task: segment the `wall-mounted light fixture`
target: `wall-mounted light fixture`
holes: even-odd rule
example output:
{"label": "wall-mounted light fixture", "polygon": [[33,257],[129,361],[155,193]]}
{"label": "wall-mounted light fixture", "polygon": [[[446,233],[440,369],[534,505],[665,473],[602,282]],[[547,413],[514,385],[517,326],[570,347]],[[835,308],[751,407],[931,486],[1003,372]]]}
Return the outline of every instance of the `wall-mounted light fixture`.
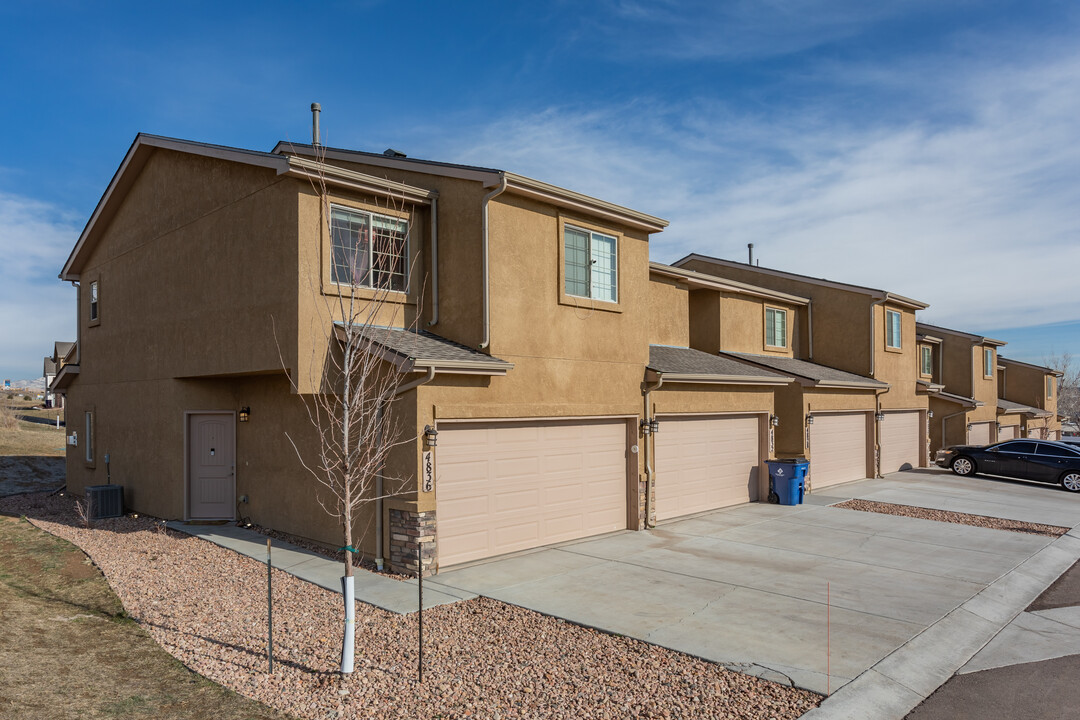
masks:
{"label": "wall-mounted light fixture", "polygon": [[808,414],[806,417],[806,425],[810,425],[814,423],[814,416]]}
{"label": "wall-mounted light fixture", "polygon": [[770,424],[774,427],[779,426],[780,422],[778,416],[774,415],[770,415]]}
{"label": "wall-mounted light fixture", "polygon": [[654,434],[659,432],[659,421],[654,416],[649,422],[650,432]]}
{"label": "wall-mounted light fixture", "polygon": [[973,425],[972,423],[968,423],[966,428],[968,432],[971,432],[972,428],[973,430]]}
{"label": "wall-mounted light fixture", "polygon": [[434,426],[426,425],[424,429],[424,439],[428,447],[437,447],[437,439],[438,431]]}
{"label": "wall-mounted light fixture", "polygon": [[248,422],[250,418],[250,407],[246,406],[240,409],[239,414],[239,422]]}
{"label": "wall-mounted light fixture", "polygon": [[1000,433],[1002,426],[1000,422],[996,422],[995,425],[995,427],[996,431]]}
{"label": "wall-mounted light fixture", "polygon": [[656,418],[650,419],[646,418],[641,420],[639,424],[642,435],[646,436],[658,432],[659,427],[659,423]]}
{"label": "wall-mounted light fixture", "polygon": [[877,422],[883,422],[885,419],[885,415],[884,413],[879,411],[880,412],[876,412],[874,417]]}
{"label": "wall-mounted light fixture", "polygon": [[934,413],[932,410],[928,410],[927,415],[928,419],[932,419],[934,417]]}

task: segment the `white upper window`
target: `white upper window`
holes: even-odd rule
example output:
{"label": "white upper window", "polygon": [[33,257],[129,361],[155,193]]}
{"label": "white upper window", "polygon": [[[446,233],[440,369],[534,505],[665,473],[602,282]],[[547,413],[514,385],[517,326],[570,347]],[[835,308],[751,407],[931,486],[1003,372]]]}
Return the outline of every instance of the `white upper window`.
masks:
{"label": "white upper window", "polygon": [[1046,396],[1048,400],[1053,399],[1054,395],[1054,391],[1055,379],[1053,376],[1046,376]]}
{"label": "white upper window", "polygon": [[408,274],[408,224],[405,220],[332,205],[330,222],[332,253],[331,280],[335,283],[348,286],[391,290],[405,292]]}
{"label": "white upper window", "polygon": [[787,311],[782,309],[766,308],[766,333],[765,337],[766,345],[770,347],[787,348]]}
{"label": "white upper window", "polygon": [[569,295],[595,299],[614,303],[618,301],[617,241],[615,237],[566,225],[564,229],[564,257],[565,293]]}
{"label": "white upper window", "polygon": [[921,374],[927,376],[932,376],[932,348],[923,344],[921,347]]}
{"label": "white upper window", "polygon": [[994,367],[994,351],[990,348],[984,348],[984,377],[990,378],[993,377]]}
{"label": "white upper window", "polygon": [[99,307],[98,303],[99,299],[99,285],[97,281],[92,281],[90,287],[89,320],[94,321],[98,319],[98,315]]}
{"label": "white upper window", "polygon": [[898,349],[902,347],[901,342],[901,316],[900,312],[890,310],[886,310],[886,347],[891,348]]}

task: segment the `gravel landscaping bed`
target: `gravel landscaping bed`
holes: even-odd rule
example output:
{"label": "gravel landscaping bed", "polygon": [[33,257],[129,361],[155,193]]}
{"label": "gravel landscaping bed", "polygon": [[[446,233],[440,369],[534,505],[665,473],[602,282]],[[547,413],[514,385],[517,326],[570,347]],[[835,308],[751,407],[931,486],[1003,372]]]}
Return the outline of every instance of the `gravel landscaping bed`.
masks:
{"label": "gravel landscaping bed", "polygon": [[275,569],[273,578],[275,674],[266,673],[266,565],[190,536],[165,531],[153,519],[140,517],[98,521],[91,530],[81,525],[70,498],[39,495],[0,498],[0,512],[26,515],[35,525],[81,547],[101,569],[126,609],[168,652],[199,673],[242,694],[304,718],[626,718],[796,718],[821,702],[817,695],[727,670],[717,665],[628,638],[605,634],[482,597],[424,611],[425,662],[424,683],[416,682],[418,617],[397,615],[357,602],[356,672],[344,680],[335,672],[340,655],[342,616],[341,597]]}
{"label": "gravel landscaping bed", "polygon": [[1070,528],[978,515],[924,508],[912,506],[853,499],[832,506],[861,511],[904,516],[981,527],[1057,537],[1069,532]]}

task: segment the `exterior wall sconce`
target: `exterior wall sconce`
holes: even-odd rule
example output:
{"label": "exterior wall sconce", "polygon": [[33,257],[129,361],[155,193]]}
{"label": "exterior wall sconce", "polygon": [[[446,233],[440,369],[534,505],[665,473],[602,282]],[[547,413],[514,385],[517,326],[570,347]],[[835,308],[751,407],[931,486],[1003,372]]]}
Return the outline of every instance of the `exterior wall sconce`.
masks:
{"label": "exterior wall sconce", "polygon": [[927,417],[928,419],[932,419],[934,417],[934,413],[932,410],[928,410],[927,413]]}
{"label": "exterior wall sconce", "polygon": [[437,439],[438,431],[433,425],[426,425],[423,432],[424,439],[428,447],[437,447]]}
{"label": "exterior wall sconce", "polygon": [[814,422],[814,416],[808,414],[806,417],[806,424],[811,426]]}
{"label": "exterior wall sconce", "polygon": [[240,409],[239,414],[239,422],[245,423],[249,421],[250,417],[250,407],[246,406]]}
{"label": "exterior wall sconce", "polygon": [[885,415],[884,413],[879,411],[880,412],[876,412],[874,417],[877,422],[883,422],[885,419]]}
{"label": "exterior wall sconce", "polygon": [[639,424],[642,435],[646,436],[657,433],[659,429],[659,421],[654,417],[653,419],[642,419]]}
{"label": "exterior wall sconce", "polygon": [[968,422],[966,430],[969,432],[973,429],[973,424]]}
{"label": "exterior wall sconce", "polygon": [[770,415],[770,424],[774,427],[775,427],[779,426],[780,422],[778,416],[774,415]]}
{"label": "exterior wall sconce", "polygon": [[659,424],[658,419],[654,418],[649,421],[649,426],[652,433],[654,434],[658,433],[659,429]]}
{"label": "exterior wall sconce", "polygon": [[996,422],[995,425],[995,427],[996,431],[1000,433],[1002,426],[1000,422]]}

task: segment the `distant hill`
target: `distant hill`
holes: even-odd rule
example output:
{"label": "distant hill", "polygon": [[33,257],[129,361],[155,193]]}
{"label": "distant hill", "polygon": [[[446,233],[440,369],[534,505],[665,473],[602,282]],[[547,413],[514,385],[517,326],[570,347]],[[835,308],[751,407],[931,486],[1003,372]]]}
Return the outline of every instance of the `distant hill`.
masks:
{"label": "distant hill", "polygon": [[17,390],[22,389],[39,392],[43,392],[45,389],[45,378],[43,377],[33,380],[12,380],[11,390]]}

